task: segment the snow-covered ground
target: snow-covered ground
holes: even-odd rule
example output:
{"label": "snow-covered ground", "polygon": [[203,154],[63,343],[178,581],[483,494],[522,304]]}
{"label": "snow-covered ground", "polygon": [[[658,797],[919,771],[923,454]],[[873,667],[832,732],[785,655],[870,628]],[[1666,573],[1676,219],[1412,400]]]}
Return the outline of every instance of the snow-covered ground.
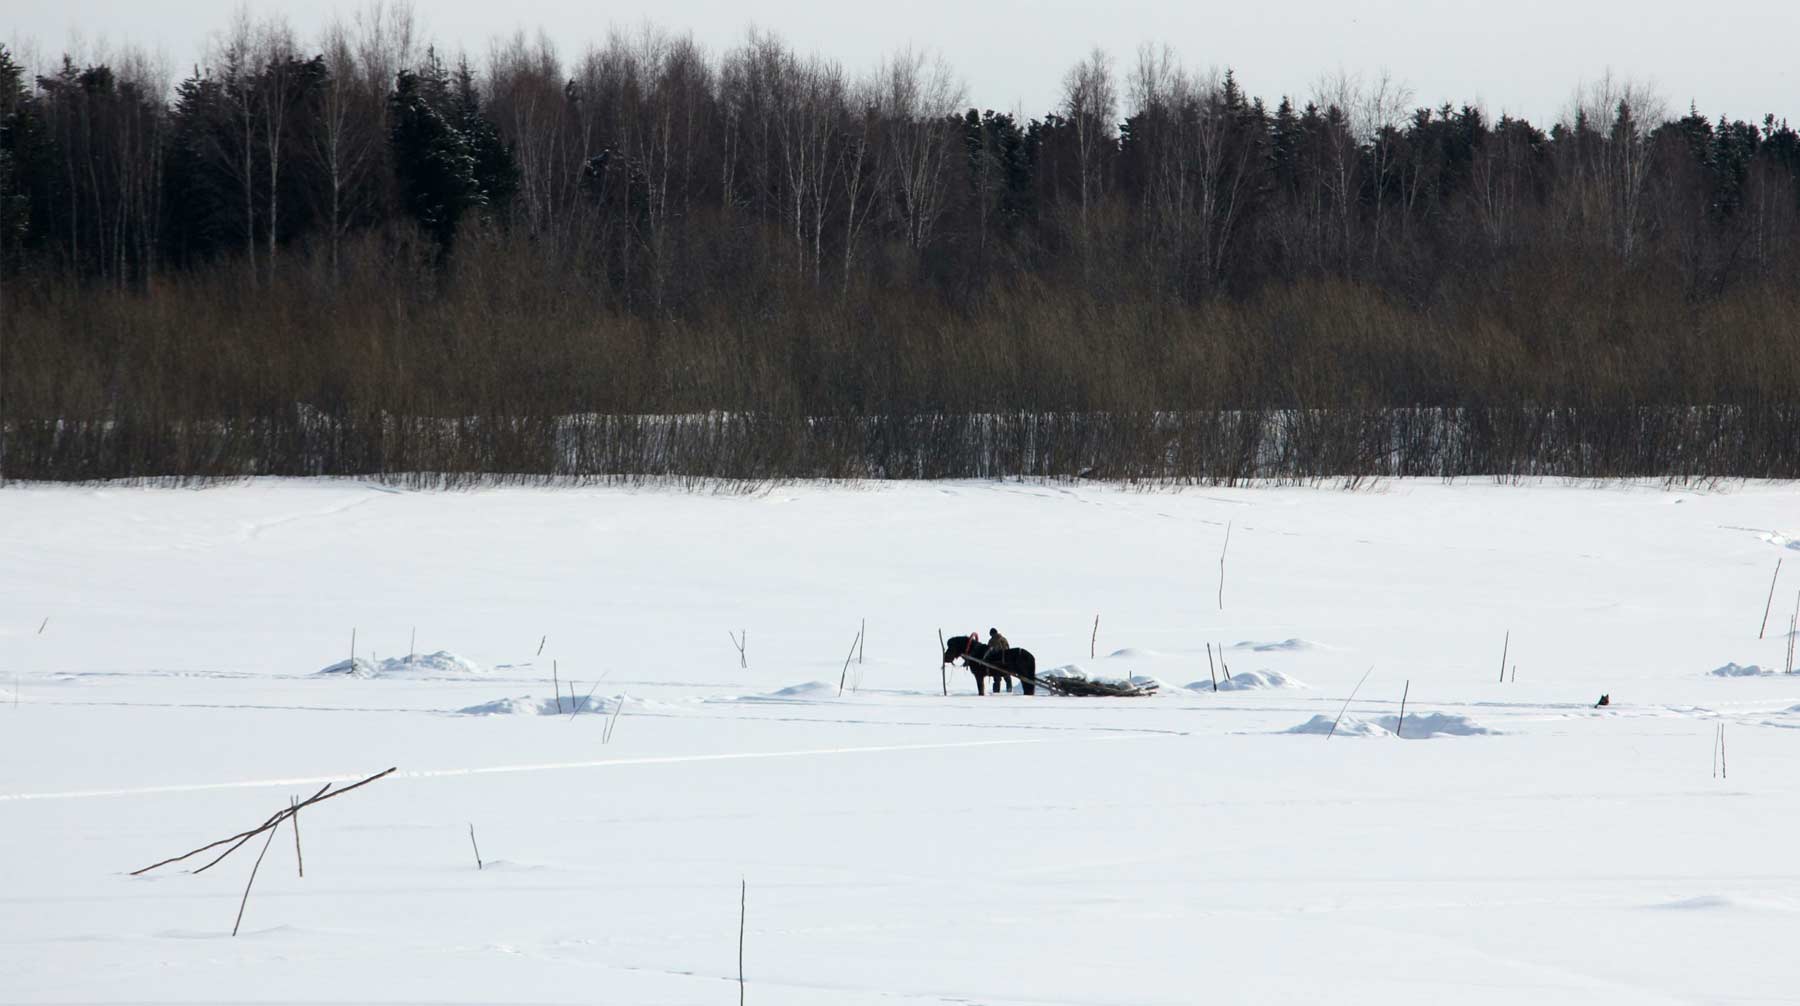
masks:
{"label": "snow-covered ground", "polygon": [[[758,496],[589,488],[410,493],[346,482],[266,482],[203,490],[5,488],[0,507],[0,1002],[734,1003],[742,884],[747,1001],[760,1004],[1513,1003],[1795,1001],[1800,965],[1789,944],[1800,917],[1800,678],[1782,674],[1800,579],[1800,487],[1752,485],[1713,491],[1404,482],[1363,490],[1272,488],[1170,492],[989,482],[781,488]],[[1161,683],[1155,698],[978,697],[962,669],[940,678],[938,636],[993,627],[1069,674]],[[290,799],[395,765],[395,775],[301,814],[304,879],[286,826],[268,849],[236,939],[229,935],[260,839],[207,873],[129,871],[258,824]],[[1777,558],[1787,557],[1762,640],[1757,635]],[[861,660],[843,661],[865,619]],[[1713,757],[1723,723],[1728,775]]]}

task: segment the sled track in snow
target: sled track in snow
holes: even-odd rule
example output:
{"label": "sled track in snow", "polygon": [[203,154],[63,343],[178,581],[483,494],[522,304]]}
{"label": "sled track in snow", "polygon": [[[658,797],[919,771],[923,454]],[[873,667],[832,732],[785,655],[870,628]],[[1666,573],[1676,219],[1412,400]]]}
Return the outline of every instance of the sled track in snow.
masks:
{"label": "sled track in snow", "polygon": [[[427,779],[710,762],[739,761],[843,755],[1029,745],[1076,741],[1102,742],[1167,737],[1160,734],[1113,734],[1074,738],[1017,738],[948,742],[801,749],[780,751],[698,754],[454,768],[395,771],[393,779]],[[366,777],[366,773],[339,775],[326,775],[51,792],[0,793],[0,803],[42,800],[58,800],[316,785],[357,781]]]}

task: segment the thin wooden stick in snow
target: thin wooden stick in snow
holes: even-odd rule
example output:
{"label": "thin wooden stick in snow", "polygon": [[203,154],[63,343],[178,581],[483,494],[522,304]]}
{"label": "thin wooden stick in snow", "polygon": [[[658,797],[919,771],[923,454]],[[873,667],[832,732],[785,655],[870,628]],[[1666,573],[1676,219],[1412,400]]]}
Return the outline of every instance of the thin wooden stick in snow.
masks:
{"label": "thin wooden stick in snow", "polygon": [[1348,706],[1363,683],[1367,678],[1374,668],[1372,664],[1357,685],[1352,691],[1341,708],[1339,713],[1333,722],[1331,729],[1328,731],[1327,740],[1331,739],[1335,732],[1335,729]]}
{"label": "thin wooden stick in snow", "polygon": [[356,642],[356,637],[357,633],[356,628],[353,627],[351,644],[350,649],[350,670],[353,674],[355,670]]}
{"label": "thin wooden stick in snow", "polygon": [[410,666],[414,661],[416,654],[416,626],[412,627],[409,639],[409,648],[408,665]]}
{"label": "thin wooden stick in snow", "polygon": [[747,915],[747,879],[741,879],[740,898],[740,928],[738,946],[738,978],[740,989],[740,1006],[745,1003],[744,948],[745,923]]}
{"label": "thin wooden stick in snow", "polygon": [[1403,692],[1403,696],[1395,732],[1396,737],[1401,736],[1401,732],[1403,727],[1406,703],[1410,688],[1410,679],[1407,679]]}
{"label": "thin wooden stick in snow", "polygon": [[1500,666],[1500,683],[1505,683],[1506,677],[1507,656],[1509,651],[1510,637],[1510,630],[1508,630],[1503,645],[1503,651],[1502,660]]}
{"label": "thin wooden stick in snow", "polygon": [[742,630],[743,636],[741,640],[738,635],[728,629],[728,636],[740,655],[740,668],[747,668],[747,659],[745,651],[745,647],[747,643],[747,630]]}
{"label": "thin wooden stick in snow", "polygon": [[[580,703],[574,703],[570,716],[571,723],[581,710],[586,707],[588,703],[598,686],[604,678],[603,674],[602,679],[596,680],[594,686],[590,688],[590,692],[585,695]],[[573,691],[574,685],[572,681],[571,692],[571,698],[573,704]]]}
{"label": "thin wooden stick in snow", "polygon": [[[948,696],[947,685],[947,666],[941,662],[940,669],[942,689],[944,697]],[[946,652],[946,648],[941,628],[938,631],[940,657]]]}
{"label": "thin wooden stick in snow", "polygon": [[275,835],[277,828],[270,828],[264,847],[254,864],[242,896],[232,932],[233,938],[238,934],[248,897],[256,875],[262,861]]}
{"label": "thin wooden stick in snow", "polygon": [[1097,639],[1097,634],[1100,618],[1099,614],[1096,614],[1090,644],[1090,659],[1094,658],[1096,653]]}
{"label": "thin wooden stick in snow", "polygon": [[480,856],[478,844],[476,841],[475,830],[471,821],[469,824],[469,833],[474,854],[477,861],[478,871],[484,869],[484,865]]}
{"label": "thin wooden stick in snow", "polygon": [[42,635],[47,625],[50,616],[45,616],[41,623],[36,635]]}
{"label": "thin wooden stick in snow", "polygon": [[1206,645],[1209,667],[1209,677],[1212,682],[1212,690],[1216,693],[1218,690],[1218,683],[1212,653],[1212,646],[1209,641]]}
{"label": "thin wooden stick in snow", "polygon": [[860,638],[860,632],[857,638],[853,640],[852,645],[847,653],[846,659],[840,674],[840,682],[837,695],[842,696],[847,676],[847,671],[850,661],[854,657]]}
{"label": "thin wooden stick in snow", "polygon": [[1218,600],[1218,607],[1221,611],[1223,607],[1223,588],[1225,576],[1225,570],[1226,554],[1228,550],[1230,536],[1232,528],[1232,522],[1228,521],[1228,525],[1223,544],[1219,561]]}
{"label": "thin wooden stick in snow", "polygon": [[609,744],[618,718],[622,712],[627,697],[621,693],[619,697],[612,715],[609,719],[603,734],[603,744]]}
{"label": "thin wooden stick in snow", "polygon": [[1715,746],[1712,758],[1712,777],[1716,779],[1719,775],[1719,753],[1723,726],[1722,722],[1715,724]]}
{"label": "thin wooden stick in snow", "polygon": [[540,644],[536,652],[536,656],[541,656],[542,652],[547,641],[547,634],[543,634],[540,639]]}
{"label": "thin wooden stick in snow", "polygon": [[555,694],[558,714],[562,714],[562,694],[560,690],[558,661],[553,659],[553,687]]}
{"label": "thin wooden stick in snow", "polygon": [[858,650],[857,661],[860,666],[864,661],[864,646],[866,642],[866,618],[861,621],[859,629],[858,640]]}
{"label": "thin wooden stick in snow", "polygon": [[1766,625],[1781,566],[1782,560],[1779,556],[1765,607],[1765,611],[1759,631],[1759,640],[1763,639],[1766,631]]}
{"label": "thin wooden stick in snow", "polygon": [[298,877],[304,879],[304,871],[300,832],[298,826],[298,797],[290,797],[290,818],[293,827],[296,850],[296,860]]}
{"label": "thin wooden stick in snow", "polygon": [[1719,756],[1720,766],[1720,778],[1728,778],[1726,763],[1725,730],[1725,725],[1721,722],[1720,727]]}

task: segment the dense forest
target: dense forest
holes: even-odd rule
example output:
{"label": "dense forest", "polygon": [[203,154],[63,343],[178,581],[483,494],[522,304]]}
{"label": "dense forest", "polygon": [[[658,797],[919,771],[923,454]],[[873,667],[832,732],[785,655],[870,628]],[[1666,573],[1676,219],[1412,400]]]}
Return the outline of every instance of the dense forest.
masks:
{"label": "dense forest", "polygon": [[176,81],[130,50],[33,74],[0,49],[0,476],[33,480],[359,473],[436,482],[519,477],[834,478],[1000,475],[1206,481],[1404,475],[1740,477],[1800,475],[1800,133],[1773,114],[1743,120],[1667,110],[1654,94],[1608,77],[1576,88],[1561,120],[1540,125],[1461,104],[1421,107],[1393,80],[1326,75],[1309,94],[1264,101],[1230,71],[1196,73],[1165,48],[1073,59],[1057,106],[1036,117],[984,109],[963,93],[953,69],[916,50],[858,72],[759,32],[718,54],[655,28],[617,34],[569,59],[551,39],[503,39],[478,60],[425,45],[406,6],[376,5],[304,42],[280,22],[240,18],[218,36],[205,63]]}

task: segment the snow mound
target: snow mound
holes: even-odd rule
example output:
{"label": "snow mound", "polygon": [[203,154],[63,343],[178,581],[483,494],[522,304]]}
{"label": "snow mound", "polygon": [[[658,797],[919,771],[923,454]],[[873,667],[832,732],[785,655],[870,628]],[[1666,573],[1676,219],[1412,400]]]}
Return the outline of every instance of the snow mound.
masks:
{"label": "snow mound", "polygon": [[1132,647],[1126,647],[1108,653],[1108,659],[1150,658],[1162,656],[1156,651]]}
{"label": "snow mound", "polygon": [[1233,646],[1233,650],[1248,650],[1254,652],[1291,652],[1311,650],[1318,648],[1318,644],[1299,638],[1290,638],[1285,640],[1275,641],[1241,641]]}
{"label": "snow mound", "polygon": [[1461,714],[1429,713],[1409,713],[1402,724],[1398,724],[1398,717],[1378,717],[1373,720],[1387,732],[1393,732],[1398,725],[1402,739],[1422,739],[1440,736],[1477,736],[1494,735],[1499,733]]}
{"label": "snow mound", "polygon": [[1734,662],[1729,662],[1707,673],[1711,676],[1726,677],[1755,677],[1772,675],[1776,673],[1771,669],[1765,669],[1757,665],[1739,665]]}
{"label": "snow mound", "polygon": [[611,700],[596,696],[564,697],[560,700],[522,696],[499,699],[456,710],[459,714],[477,716],[547,716],[583,714],[609,714],[613,708]]}
{"label": "snow mound", "polygon": [[[1217,683],[1217,691],[1242,691],[1268,689],[1300,689],[1309,687],[1306,683],[1277,671],[1258,670],[1237,672],[1227,677],[1221,677]],[[1209,692],[1213,690],[1213,680],[1207,679],[1190,683],[1187,688],[1193,691]]]}
{"label": "snow mound", "polygon": [[[1444,736],[1476,736],[1493,735],[1498,733],[1462,715],[1438,713],[1410,713],[1401,726],[1398,716],[1382,716],[1365,719],[1347,716],[1338,722],[1334,736],[1394,736],[1396,727],[1401,728],[1400,739],[1415,740]],[[1321,735],[1332,734],[1333,718],[1321,714],[1300,725],[1288,729],[1283,733]]]}
{"label": "snow mound", "polygon": [[1369,736],[1387,735],[1388,731],[1383,730],[1375,724],[1348,717],[1336,722],[1336,728],[1333,732],[1334,718],[1319,713],[1303,724],[1289,728],[1281,733],[1290,734]]}
{"label": "snow mound", "polygon": [[390,677],[450,675],[480,675],[485,673],[479,665],[452,652],[440,650],[432,653],[373,661],[359,657],[335,663],[315,673],[322,676],[342,676],[366,679]]}
{"label": "snow mound", "polygon": [[814,680],[784,687],[771,692],[741,696],[736,701],[757,702],[793,702],[836,697],[838,689],[837,685],[823,681]]}
{"label": "snow mound", "polygon": [[1771,544],[1794,550],[1800,550],[1800,533],[1773,531],[1767,534],[1758,534],[1760,539]]}

